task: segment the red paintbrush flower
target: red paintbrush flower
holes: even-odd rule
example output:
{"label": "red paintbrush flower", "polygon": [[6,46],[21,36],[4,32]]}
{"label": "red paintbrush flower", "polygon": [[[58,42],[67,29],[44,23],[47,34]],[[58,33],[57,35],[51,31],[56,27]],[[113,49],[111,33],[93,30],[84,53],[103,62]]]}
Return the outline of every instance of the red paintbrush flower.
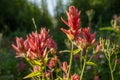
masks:
{"label": "red paintbrush flower", "polygon": [[42,58],[45,57],[46,53],[47,55],[47,50],[51,50],[49,51],[54,50],[58,49],[57,48],[56,44],[52,38],[49,34],[49,31],[45,31],[47,30],[45,28],[41,28],[40,33],[39,35],[37,32],[33,32],[27,36],[27,38],[24,42],[22,38],[18,38],[16,39],[17,45],[18,46],[12,45],[12,47],[17,51],[15,52],[20,53],[16,56],[21,56],[21,55],[24,51],[24,55],[25,55],[32,59],[38,58]]}
{"label": "red paintbrush flower", "polygon": [[54,68],[56,63],[56,59],[55,58],[51,58],[47,66],[48,66],[49,69],[53,69]]}
{"label": "red paintbrush flower", "polygon": [[93,44],[95,41],[95,33],[96,35],[95,31],[92,35],[90,32],[90,28],[89,27],[87,28],[83,28],[81,32],[82,32],[82,38],[87,41],[88,44]]}
{"label": "red paintbrush flower", "polygon": [[63,28],[60,29],[67,35],[70,40],[74,40],[76,37],[77,39],[77,37],[80,33],[80,29],[79,28],[80,24],[80,20],[79,15],[80,17],[80,12],[78,12],[78,11],[74,6],[70,6],[69,9],[69,10],[70,11],[66,12],[68,19],[67,21],[62,18],[61,18],[64,23],[68,26],[69,26],[69,30],[67,30]]}
{"label": "red paintbrush flower", "polygon": [[29,45],[30,58],[31,57],[38,57],[36,56],[40,57],[44,57],[46,54],[46,50],[47,48],[51,50],[52,49],[56,50],[57,48],[56,44],[52,38],[49,34],[49,30],[48,33],[45,28],[42,28],[40,32],[40,34],[38,34],[35,32],[34,32],[28,36],[27,37],[27,41]]}
{"label": "red paintbrush flower", "polygon": [[17,55],[17,57],[24,57],[25,55],[26,50],[24,46],[24,42],[23,38],[19,37],[21,38],[16,37],[16,45],[12,44],[13,49],[16,51]]}
{"label": "red paintbrush flower", "polygon": [[89,27],[87,28],[82,28],[81,31],[81,36],[77,38],[79,39],[76,39],[76,42],[79,48],[81,49],[86,48],[91,45],[95,42],[95,33],[96,35],[95,31],[92,35],[90,32],[90,28]]}

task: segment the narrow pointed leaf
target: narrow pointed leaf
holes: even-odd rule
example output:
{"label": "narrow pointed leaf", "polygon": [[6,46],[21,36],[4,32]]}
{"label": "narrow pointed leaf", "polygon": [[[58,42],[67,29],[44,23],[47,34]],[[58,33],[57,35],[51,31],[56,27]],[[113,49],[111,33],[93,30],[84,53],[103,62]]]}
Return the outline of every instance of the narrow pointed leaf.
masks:
{"label": "narrow pointed leaf", "polygon": [[36,60],[32,60],[28,58],[26,60],[32,65],[36,65],[40,66],[41,65],[40,61]]}
{"label": "narrow pointed leaf", "polygon": [[86,62],[87,65],[96,66],[98,66],[93,62],[88,62],[90,61]]}
{"label": "narrow pointed leaf", "polygon": [[80,49],[77,49],[73,51],[72,54],[74,55],[78,53],[79,51],[80,53]]}
{"label": "narrow pointed leaf", "polygon": [[109,27],[103,27],[105,28],[100,28],[100,30],[106,30],[115,31],[115,28]]}
{"label": "narrow pointed leaf", "polygon": [[34,71],[36,72],[33,72],[24,77],[23,79],[30,78],[37,76],[40,76],[41,73],[38,71]]}

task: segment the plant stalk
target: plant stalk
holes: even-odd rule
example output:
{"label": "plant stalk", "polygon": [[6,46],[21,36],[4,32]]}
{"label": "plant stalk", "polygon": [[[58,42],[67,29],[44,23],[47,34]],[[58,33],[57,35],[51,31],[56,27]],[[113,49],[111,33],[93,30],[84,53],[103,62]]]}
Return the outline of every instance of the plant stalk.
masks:
{"label": "plant stalk", "polygon": [[73,54],[72,55],[73,49],[73,42],[72,45],[70,56],[69,69],[67,75],[67,80],[69,80],[70,72],[72,64]]}
{"label": "plant stalk", "polygon": [[112,72],[112,67],[110,63],[110,59],[108,62],[109,62],[109,66],[111,75],[111,80],[114,80],[113,71]]}
{"label": "plant stalk", "polygon": [[83,75],[85,67],[86,61],[86,59],[84,59],[84,61],[82,71],[80,76],[80,80],[82,80]]}

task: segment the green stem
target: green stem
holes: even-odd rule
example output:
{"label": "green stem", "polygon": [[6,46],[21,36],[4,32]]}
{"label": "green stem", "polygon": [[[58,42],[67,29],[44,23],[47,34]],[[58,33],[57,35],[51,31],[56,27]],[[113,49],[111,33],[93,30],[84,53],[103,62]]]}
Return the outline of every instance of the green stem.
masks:
{"label": "green stem", "polygon": [[72,64],[73,54],[72,56],[73,48],[73,42],[72,45],[70,56],[69,69],[67,75],[67,80],[69,80],[70,72]]}
{"label": "green stem", "polygon": [[86,59],[84,59],[84,61],[82,71],[80,76],[80,80],[82,80],[83,75],[85,67],[86,61]]}
{"label": "green stem", "polygon": [[94,57],[95,54],[93,54],[88,61],[90,62]]}
{"label": "green stem", "polygon": [[82,70],[82,52],[80,55],[80,70]]}
{"label": "green stem", "polygon": [[111,80],[115,80],[114,79],[112,68],[110,61],[111,60],[108,60],[109,64],[110,71],[111,75]]}
{"label": "green stem", "polygon": [[113,69],[114,71],[114,67],[112,70],[112,66],[110,60],[111,62],[111,56],[108,52],[109,55],[105,54],[106,57],[108,61],[109,68],[110,68],[111,80],[114,80],[113,71],[114,73]]}
{"label": "green stem", "polygon": [[116,62],[117,58],[117,54],[115,57],[115,61],[114,68],[113,66],[112,72],[114,72],[117,64],[117,60]]}

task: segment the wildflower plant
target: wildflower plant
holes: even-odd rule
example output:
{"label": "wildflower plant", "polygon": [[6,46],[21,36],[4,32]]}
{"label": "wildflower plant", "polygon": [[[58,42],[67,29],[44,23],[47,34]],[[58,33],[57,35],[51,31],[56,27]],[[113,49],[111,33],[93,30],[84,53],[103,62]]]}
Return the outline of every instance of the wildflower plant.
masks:
{"label": "wildflower plant", "polygon": [[57,47],[56,43],[53,41],[55,40],[53,40],[51,35],[49,35],[49,31],[46,31],[46,28],[41,28],[40,33],[37,33],[37,31],[30,33],[32,34],[27,35],[26,39],[24,41],[23,38],[18,38],[17,36],[16,41],[17,45],[12,44],[14,45],[11,46],[15,49],[13,50],[16,50],[16,54],[17,56],[15,57],[22,57],[26,59],[30,64],[33,68],[32,73],[31,73],[28,75],[23,78],[37,77],[35,78],[40,79],[47,77],[45,75],[45,73],[48,73],[46,69],[48,61],[49,61],[48,55],[51,53],[53,56],[53,57],[50,61],[48,65],[48,66],[51,70],[55,65],[55,60],[56,62],[55,58],[56,59],[54,54],[55,54]]}
{"label": "wildflower plant", "polygon": [[[25,58],[32,67],[31,73],[24,77],[24,79],[28,78],[32,78],[36,80],[84,80],[85,78],[84,74],[86,71],[86,69],[90,69],[92,65],[93,66],[97,67],[98,66],[95,62],[95,58],[98,54],[99,52],[103,52],[105,56],[108,63],[108,66],[110,70],[111,76],[111,80],[114,80],[114,74],[117,64],[116,59],[117,61],[117,49],[118,49],[116,45],[110,43],[110,40],[105,40],[100,38],[99,42],[97,42],[95,36],[96,36],[96,32],[91,33],[91,29],[89,26],[84,28],[83,28],[79,25],[81,25],[80,13],[74,6],[70,6],[68,11],[66,11],[67,16],[67,20],[66,20],[62,18],[61,19],[68,27],[68,29],[61,28],[61,31],[65,33],[68,39],[69,44],[70,48],[67,50],[63,50],[58,52],[62,53],[66,52],[70,54],[70,58],[68,58],[69,63],[66,61],[61,62],[59,58],[59,56],[57,56],[57,45],[50,34],[49,35],[49,30],[46,30],[46,28],[41,28],[39,32],[39,34],[37,31],[33,32],[26,36],[26,39],[16,37],[16,45],[14,44],[12,44],[13,49],[16,51],[16,57],[20,57]],[[99,76],[97,75],[96,74],[94,78],[91,79],[98,80],[99,80]],[[75,68],[75,69],[72,68],[76,67]]]}
{"label": "wildflower plant", "polygon": [[[72,64],[73,55],[78,54],[79,54],[80,60],[80,64],[79,66],[81,67],[79,67],[81,71],[80,75],[79,73],[80,78],[78,79],[82,80],[83,75],[86,64],[93,63],[91,64],[95,64],[93,62],[87,61],[87,58],[88,48],[94,44],[95,42],[95,35],[96,33],[91,34],[90,29],[90,27],[85,28],[81,28],[80,25],[80,17],[79,19],[80,15],[80,11],[79,13],[78,11],[74,6],[70,6],[69,9],[68,13],[67,11],[66,13],[68,17],[68,20],[66,21],[62,18],[61,18],[63,22],[67,25],[68,25],[69,29],[68,30],[61,28],[61,29],[68,37],[68,38],[71,42],[70,58],[69,69],[67,75],[68,73],[67,78],[67,80],[71,79],[70,78],[71,73],[70,75],[70,73]],[[75,48],[76,47],[78,48]]]}
{"label": "wildflower plant", "polygon": [[105,40],[100,38],[100,43],[102,47],[103,48],[101,48],[107,60],[108,65],[110,70],[111,78],[111,80],[114,80],[114,72],[116,68],[117,62],[117,60],[118,56],[117,58],[118,52],[118,50],[117,45],[113,44],[114,43],[111,44],[109,39]]}

